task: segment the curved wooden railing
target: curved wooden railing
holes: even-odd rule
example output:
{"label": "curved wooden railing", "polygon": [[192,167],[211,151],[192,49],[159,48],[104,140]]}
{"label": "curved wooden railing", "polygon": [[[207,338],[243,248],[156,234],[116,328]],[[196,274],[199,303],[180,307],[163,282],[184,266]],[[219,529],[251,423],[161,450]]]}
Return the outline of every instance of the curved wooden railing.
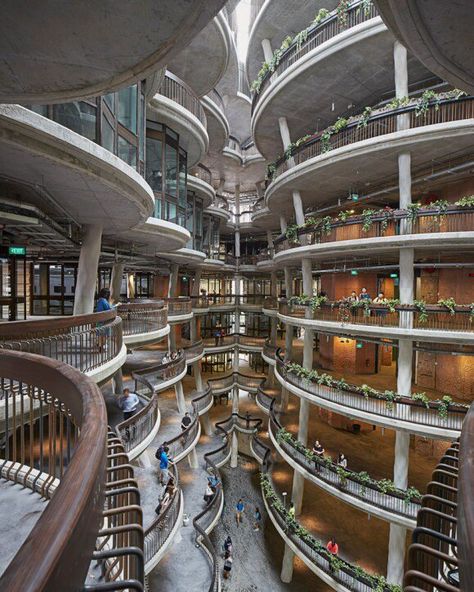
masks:
{"label": "curved wooden railing", "polygon": [[[398,119],[400,115],[406,114],[409,119],[409,128],[416,128],[425,126],[469,119],[474,118],[474,99],[470,97],[462,97],[458,99],[442,99],[438,102],[430,104],[424,116],[418,116],[416,103],[391,110],[383,109],[369,118],[365,125],[359,125],[361,118],[351,118],[351,122],[340,132],[332,134],[327,142],[321,142],[324,132],[319,132],[311,136],[291,151],[292,164],[297,165],[335,149],[365,140],[397,132]],[[271,176],[272,182],[287,170],[287,159],[283,156],[276,161],[274,171]]]}
{"label": "curved wooden railing", "polygon": [[263,79],[258,93],[254,93],[252,103],[252,114],[255,109],[260,97],[268,86],[285,71],[302,57],[327,41],[348,29],[367,21],[378,15],[375,5],[371,5],[368,10],[364,10],[361,6],[361,2],[356,2],[350,6],[347,12],[346,20],[345,24],[341,24],[336,10],[320,23],[312,26],[308,28],[308,34],[306,39],[300,46],[295,42],[282,54],[279,63],[274,72],[268,72]]}
{"label": "curved wooden railing", "polygon": [[177,462],[186,456],[193,447],[194,444],[200,433],[199,415],[197,413],[193,413],[192,422],[187,428],[174,437],[166,440],[166,444],[169,448],[169,452],[168,456],[175,462]]}
{"label": "curved wooden railing", "polygon": [[459,491],[457,496],[459,525],[457,535],[459,549],[458,556],[459,560],[460,578],[463,590],[474,590],[474,571],[472,559],[474,555],[474,406],[472,403],[464,423],[460,440]]}
{"label": "curved wooden railing", "polygon": [[362,215],[352,216],[344,221],[333,219],[328,225],[323,227],[322,223],[306,226],[297,230],[297,240],[290,240],[284,235],[277,238],[274,242],[276,253],[304,245],[311,245],[372,238],[418,234],[429,234],[457,232],[474,232],[474,209],[453,205],[449,205],[440,213],[440,209],[426,207],[419,211],[414,219],[410,213],[405,210],[382,210],[372,215],[369,228],[364,228],[365,221]]}
{"label": "curved wooden railing", "polygon": [[193,167],[192,167],[188,173],[188,175],[191,175],[200,179],[207,183],[207,184],[212,186],[212,173],[209,168],[200,163]]}
{"label": "curved wooden railing", "polygon": [[185,315],[192,313],[192,301],[190,297],[179,297],[165,298],[168,308],[168,317],[172,317],[176,316]]}
{"label": "curved wooden railing", "polygon": [[161,86],[160,85],[159,93],[177,103],[198,118],[202,125],[206,128],[207,126],[207,122],[205,112],[200,100],[191,88],[183,81],[180,78],[168,71],[167,71]]}
{"label": "curved wooden railing", "polygon": [[175,481],[176,489],[171,499],[167,505],[145,530],[144,539],[144,550],[145,564],[149,563],[159,552],[168,540],[174,528],[181,513],[182,497],[181,487],[179,487],[178,472],[175,465],[171,465],[171,472]]}
{"label": "curved wooden railing", "polygon": [[176,358],[168,363],[149,366],[132,372],[132,377],[135,381],[135,393],[142,395],[144,394],[151,399],[153,393],[159,391],[162,384],[177,377],[183,373],[186,367],[186,359],[183,351],[181,350]]}
{"label": "curved wooden railing", "polygon": [[208,383],[212,390],[216,394],[228,390],[234,386],[238,386],[244,390],[247,390],[251,392],[256,392],[259,386],[265,381],[266,377],[262,376],[255,376],[245,375],[238,372],[231,372],[233,373],[216,378],[208,379]]}
{"label": "curved wooden railing", "polygon": [[168,312],[164,300],[157,300],[155,301],[141,301],[122,303],[117,307],[117,314],[121,317],[124,336],[155,332],[165,328],[167,324],[167,316]]}
{"label": "curved wooden railing", "polygon": [[262,352],[266,357],[270,359],[274,359],[278,348],[275,344],[271,343],[270,339],[266,339],[263,348]]}
{"label": "curved wooden railing", "polygon": [[352,503],[357,508],[361,502],[372,506],[375,515],[383,516],[376,513],[380,509],[393,516],[394,520],[399,516],[409,521],[415,521],[420,505],[419,499],[410,495],[408,491],[396,489],[387,491],[382,490],[374,480],[363,480],[358,474],[346,469],[342,472],[336,463],[319,458],[304,446],[293,439],[286,439],[282,437],[283,427],[276,415],[275,406],[275,398],[270,405],[269,434],[276,448],[282,450],[300,467],[310,474],[316,484],[321,483],[321,487],[328,485],[330,489],[340,491],[344,497],[349,496],[354,499]]}
{"label": "curved wooden railing", "polygon": [[274,310],[278,310],[278,300],[276,296],[266,296],[264,300],[262,309]]}
{"label": "curved wooden railing", "polygon": [[209,349],[215,347],[220,347],[236,345],[240,345],[246,347],[263,347],[266,337],[256,337],[238,333],[232,333],[218,337],[208,337],[203,340],[205,349]]}
{"label": "curved wooden railing", "polygon": [[117,315],[115,310],[103,312],[40,320],[16,321],[0,324],[0,349],[34,353],[66,363],[83,372],[91,371],[107,363],[120,354],[122,347],[122,320]]}
{"label": "curved wooden railing", "polygon": [[[31,488],[45,497],[49,497],[51,487],[55,484],[55,493],[36,524],[0,579],[0,589],[22,592],[33,582],[35,590],[59,590],[71,592],[82,588],[90,564],[102,518],[105,491],[107,448],[107,418],[104,400],[97,386],[80,372],[61,362],[24,352],[2,351],[0,357],[0,372],[3,394],[1,401],[5,412],[3,427],[5,438],[2,451],[1,472],[4,477]],[[35,425],[35,418],[46,416],[48,420]]]}
{"label": "curved wooden railing", "polygon": [[[284,316],[334,322],[342,325],[349,324],[383,327],[402,327],[424,330],[459,332],[474,332],[474,324],[471,319],[471,305],[457,305],[452,314],[446,307],[439,305],[426,305],[426,320],[420,311],[413,305],[402,304],[395,306],[393,312],[387,305],[369,304],[367,310],[362,306],[353,307],[346,301],[338,301],[331,303],[323,303],[320,307],[313,310],[309,303],[291,303],[285,299],[279,301],[279,313]],[[407,322],[411,318],[412,324]]]}
{"label": "curved wooden railing", "polygon": [[210,301],[208,296],[191,296],[192,306],[192,310],[196,309],[198,310],[203,309],[207,310],[208,309],[210,305]]}
{"label": "curved wooden railing", "polygon": [[114,429],[121,440],[127,453],[131,451],[141,444],[151,433],[159,418],[158,399],[156,393],[153,393],[150,398],[145,399],[145,405],[139,411],[129,418],[119,423]]}
{"label": "curved wooden railing", "polygon": [[[373,417],[369,418],[376,423],[389,422],[396,420],[409,426],[422,426],[452,431],[453,435],[461,431],[462,424],[467,412],[465,406],[451,403],[446,413],[446,417],[439,413],[439,404],[433,401],[426,404],[414,400],[408,397],[400,396],[393,404],[373,394],[357,391],[355,385],[348,385],[344,388],[329,386],[308,380],[291,372],[285,364],[281,350],[277,350],[276,359],[276,372],[288,385],[297,387],[321,403],[325,401],[339,406],[340,413],[346,412],[348,416],[354,417],[350,413],[356,410]],[[418,427],[417,431],[423,428]]]}
{"label": "curved wooden railing", "polygon": [[182,340],[181,345],[184,352],[185,357],[188,362],[197,358],[203,355],[204,351],[204,346],[203,341],[204,340],[200,339],[193,343],[189,341]]}

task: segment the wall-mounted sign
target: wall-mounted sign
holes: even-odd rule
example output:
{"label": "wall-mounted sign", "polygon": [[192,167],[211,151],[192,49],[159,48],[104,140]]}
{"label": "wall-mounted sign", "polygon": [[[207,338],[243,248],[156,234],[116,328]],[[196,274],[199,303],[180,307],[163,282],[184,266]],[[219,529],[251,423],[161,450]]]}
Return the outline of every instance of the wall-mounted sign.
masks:
{"label": "wall-mounted sign", "polygon": [[22,246],[9,246],[8,249],[8,254],[12,256],[25,256],[26,254],[26,247]]}

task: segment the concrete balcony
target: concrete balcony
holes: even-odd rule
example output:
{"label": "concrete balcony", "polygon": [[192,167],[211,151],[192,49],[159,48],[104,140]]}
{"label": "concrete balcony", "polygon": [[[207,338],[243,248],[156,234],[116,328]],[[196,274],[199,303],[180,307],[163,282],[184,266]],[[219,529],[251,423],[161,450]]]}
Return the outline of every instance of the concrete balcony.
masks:
{"label": "concrete balcony", "polygon": [[110,2],[100,7],[93,2],[77,5],[73,3],[59,9],[57,3],[51,0],[46,0],[40,4],[12,1],[2,4],[0,23],[2,64],[0,68],[0,102],[45,103],[71,101],[86,97],[101,95],[144,79],[152,75],[180,52],[184,40],[190,41],[203,30],[224,4],[224,0],[180,0],[157,2],[149,0],[142,2],[138,11],[134,4]]}
{"label": "concrete balcony", "polygon": [[[348,123],[347,127],[331,136],[327,144],[321,141],[321,133],[311,136],[292,152],[294,167],[288,168],[284,157],[275,163],[275,171],[265,194],[266,203],[271,211],[289,214],[293,210],[288,196],[292,190],[300,190],[304,207],[314,207],[332,200],[334,204],[347,190],[363,170],[365,186],[379,186],[388,179],[398,179],[397,156],[401,150],[411,151],[413,170],[428,170],[433,161],[444,162],[450,154],[460,158],[472,152],[472,139],[474,131],[474,99],[467,97],[441,99],[439,105],[430,102],[424,115],[417,116],[417,102],[402,108],[377,110],[369,119],[366,126],[360,125],[361,117],[356,117]],[[403,114],[409,118],[410,128],[402,131],[397,131],[397,117]]]}
{"label": "concrete balcony", "polygon": [[180,144],[187,152],[187,161],[188,167],[192,167],[202,160],[209,147],[209,139],[207,131],[207,121],[202,104],[193,90],[177,76],[167,71],[158,93],[150,100],[148,117],[158,122],[166,124],[180,135]]}
{"label": "concrete balcony", "polygon": [[212,185],[212,175],[210,170],[202,164],[199,164],[188,171],[187,180],[187,186],[188,190],[193,191],[203,200],[203,208],[207,208],[214,202],[216,193]]}
{"label": "concrete balcony", "polygon": [[167,311],[164,301],[157,300],[156,302],[132,302],[118,305],[117,312],[122,319],[123,335],[123,342],[130,348],[158,342],[164,337],[169,334],[170,328],[167,321]]}

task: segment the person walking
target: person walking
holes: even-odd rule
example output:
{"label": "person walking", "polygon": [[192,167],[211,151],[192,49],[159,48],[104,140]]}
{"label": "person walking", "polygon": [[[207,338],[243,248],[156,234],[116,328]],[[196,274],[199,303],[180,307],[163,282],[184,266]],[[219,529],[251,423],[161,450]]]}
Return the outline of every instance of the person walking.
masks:
{"label": "person walking", "polygon": [[169,477],[169,466],[170,460],[168,456],[169,449],[167,446],[162,449],[159,459],[160,463],[159,467],[160,469],[160,484],[163,486],[167,484]]}
{"label": "person walking", "polygon": [[231,538],[229,534],[224,542],[223,549],[224,547],[224,557],[227,553],[232,554],[233,546]]}
{"label": "person walking", "polygon": [[236,517],[237,525],[239,525],[242,521],[242,514],[244,513],[245,507],[243,500],[240,498],[236,506]]}
{"label": "person walking", "polygon": [[214,495],[214,491],[211,486],[209,482],[208,482],[206,486],[206,490],[204,496],[204,500],[206,503],[206,505],[209,505]]}
{"label": "person walking", "polygon": [[256,507],[255,510],[254,516],[255,520],[254,531],[259,531],[260,529],[260,525],[262,520],[262,516],[260,511],[258,507]]}
{"label": "person walking", "polygon": [[227,552],[224,559],[223,574],[224,579],[228,579],[230,576],[232,568],[233,560],[231,554]]}
{"label": "person walking", "polygon": [[130,389],[124,388],[122,397],[119,400],[119,406],[122,410],[123,414],[123,420],[126,420],[133,416],[137,411],[140,401],[138,395],[135,393],[130,392]]}

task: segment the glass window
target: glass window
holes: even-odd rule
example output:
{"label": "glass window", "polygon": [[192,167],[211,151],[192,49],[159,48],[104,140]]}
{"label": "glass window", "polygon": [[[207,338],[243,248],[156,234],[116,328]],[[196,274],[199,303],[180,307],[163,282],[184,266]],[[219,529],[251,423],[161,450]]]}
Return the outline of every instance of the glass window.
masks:
{"label": "glass window", "polygon": [[85,102],[81,101],[77,102],[53,105],[53,119],[58,123],[87,138],[92,141],[96,141],[96,107]]}
{"label": "glass window", "polygon": [[177,151],[174,147],[167,144],[165,152],[165,158],[166,192],[169,195],[176,197],[177,193],[177,171],[178,167],[177,158]]}
{"label": "glass window", "polygon": [[139,157],[140,161],[145,161],[145,139],[146,135],[145,130],[145,101],[144,96],[142,93],[140,96],[140,112],[139,135]]}
{"label": "glass window", "polygon": [[128,129],[134,133],[137,133],[137,85],[132,86],[118,91],[118,121]]}
{"label": "glass window", "polygon": [[186,207],[186,195],[187,197],[186,188],[186,158],[180,154],[179,159],[179,203],[182,207]]}
{"label": "glass window", "polygon": [[29,107],[29,109],[36,113],[46,117],[48,116],[48,106],[46,105],[33,105]]}
{"label": "glass window", "polygon": [[162,200],[161,193],[159,196],[155,196],[155,217],[161,219],[162,219]]}
{"label": "glass window", "polygon": [[118,136],[118,148],[117,155],[131,166],[136,167],[137,161],[137,152],[136,147],[129,143],[124,137]]}
{"label": "glass window", "polygon": [[162,192],[162,143],[159,139],[148,137],[146,141],[146,150],[147,154],[146,165],[146,179],[152,189],[156,192]]}
{"label": "glass window", "polygon": [[114,135],[114,129],[112,125],[111,126],[106,117],[102,114],[102,146],[111,152],[115,154]]}
{"label": "glass window", "polygon": [[166,220],[173,222],[176,222],[177,212],[177,206],[175,203],[167,201],[166,203],[167,207],[167,211]]}
{"label": "glass window", "polygon": [[114,114],[115,110],[115,93],[110,93],[103,96],[104,100],[107,105],[113,114]]}

